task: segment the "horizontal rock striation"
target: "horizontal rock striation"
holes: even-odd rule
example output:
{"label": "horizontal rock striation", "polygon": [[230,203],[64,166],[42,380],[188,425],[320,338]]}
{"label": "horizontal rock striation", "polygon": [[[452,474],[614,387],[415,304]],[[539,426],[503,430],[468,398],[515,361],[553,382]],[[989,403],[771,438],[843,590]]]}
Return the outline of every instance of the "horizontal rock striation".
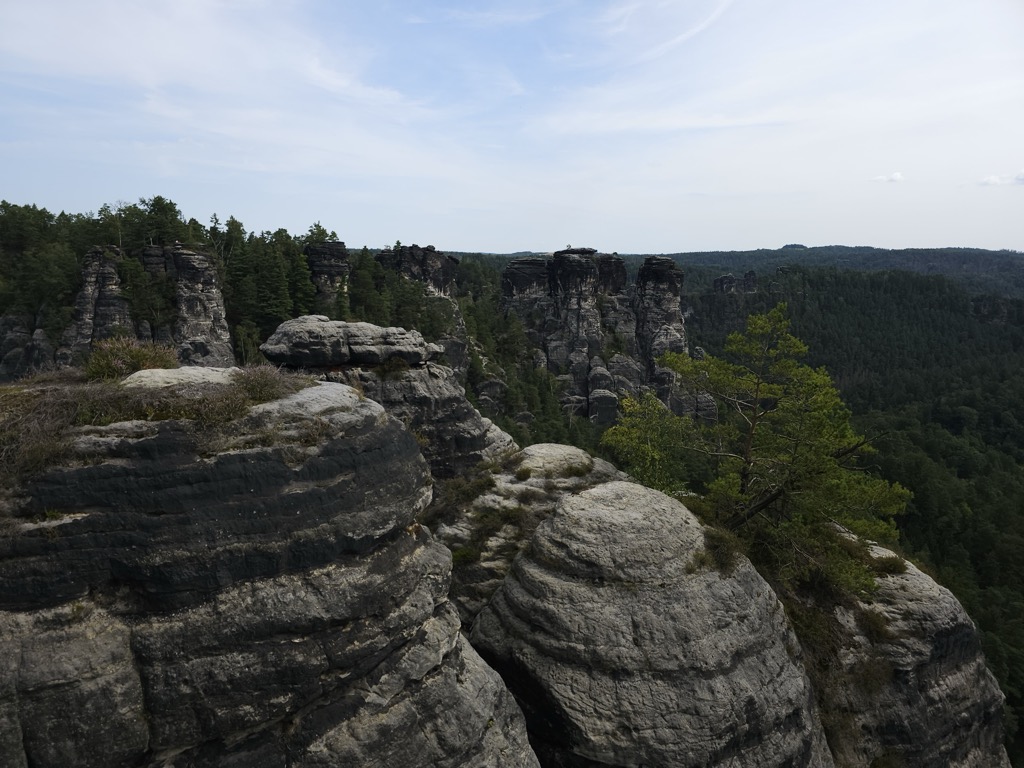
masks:
{"label": "horizontal rock striation", "polygon": [[[831,696],[823,696],[829,718],[834,724],[831,743],[842,765],[868,768],[881,763],[916,768],[941,765],[951,768],[1002,768],[1010,765],[1003,746],[1002,710],[1003,696],[992,673],[987,669],[975,626],[953,595],[910,563],[904,563],[906,571],[878,577],[878,590],[869,604],[860,604],[855,609],[837,608],[837,616],[846,636]],[[872,556],[892,562],[900,560],[893,552],[872,546]]]}
{"label": "horizontal rock striation", "polygon": [[81,429],[75,436],[73,461],[43,474],[22,490],[0,537],[0,764],[7,766],[326,766],[330,765],[535,766],[520,713],[498,677],[460,637],[458,613],[447,599],[451,554],[413,520],[430,499],[429,473],[413,437],[378,405],[341,384],[323,383],[264,405],[220,432],[197,431],[190,422],[125,422]]}
{"label": "horizontal rock striation", "polygon": [[798,645],[777,597],[742,557],[728,575],[704,566],[705,536],[701,526],[685,507],[663,495],[632,483],[610,482],[562,500],[553,515],[540,524],[528,547],[515,561],[507,580],[476,619],[471,638],[474,645],[503,676],[522,705],[541,764],[556,766],[804,766],[817,768],[833,764],[817,719],[812,692],[799,657]]}
{"label": "horizontal rock striation", "polygon": [[595,458],[579,448],[555,444],[534,444],[516,453],[511,453],[475,480],[483,491],[467,504],[441,508],[447,487],[442,492],[442,501],[429,509],[430,524],[437,538],[452,550],[456,558],[449,597],[458,609],[467,631],[478,614],[505,579],[517,554],[526,546],[539,523],[551,515],[561,498],[613,480],[625,480],[626,476],[604,460]]}
{"label": "horizontal rock striation", "polygon": [[434,475],[440,477],[456,476],[482,461],[516,448],[511,438],[473,408],[452,369],[434,362],[442,353],[441,347],[426,342],[418,332],[399,328],[383,328],[367,323],[332,321],[324,316],[305,316],[284,322],[260,349],[274,363],[313,372],[332,380],[354,385],[367,397],[381,404],[416,434]]}

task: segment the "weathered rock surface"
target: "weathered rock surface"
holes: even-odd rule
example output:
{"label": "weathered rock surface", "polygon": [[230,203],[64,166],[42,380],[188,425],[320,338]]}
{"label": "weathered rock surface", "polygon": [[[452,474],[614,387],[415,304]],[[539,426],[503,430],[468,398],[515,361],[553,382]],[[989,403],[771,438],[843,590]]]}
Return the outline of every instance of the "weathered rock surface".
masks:
{"label": "weathered rock surface", "polygon": [[[976,628],[952,594],[908,562],[905,571],[878,578],[879,587],[870,604],[860,604],[856,610],[837,608],[837,615],[848,639],[843,648],[835,695],[823,701],[836,726],[832,746],[840,764],[868,768],[882,761],[911,768],[946,766],[950,768],[998,768],[1010,765],[1004,749],[1001,719],[1003,696],[991,672],[986,668]],[[876,558],[896,558],[895,554],[878,546],[871,549]]]}
{"label": "weathered rock surface", "polygon": [[60,347],[56,355],[56,362],[61,365],[72,365],[86,357],[93,342],[110,337],[116,333],[135,333],[135,325],[128,300],[124,297],[117,267],[123,257],[118,249],[95,247],[84,256],[82,275],[82,286],[76,298],[72,321],[61,337]]}
{"label": "weathered rock surface", "polygon": [[273,363],[316,372],[331,380],[354,385],[369,398],[381,404],[416,434],[435,477],[450,477],[461,473],[480,462],[517,448],[511,438],[473,408],[452,369],[434,362],[443,352],[439,346],[425,342],[419,332],[396,328],[382,328],[371,324],[333,321],[324,316],[305,316],[282,323],[260,350]]}
{"label": "weathered rock surface", "polygon": [[303,250],[310,272],[311,279],[316,289],[314,304],[321,313],[332,313],[337,311],[339,295],[347,291],[348,282],[351,266],[349,254],[344,242],[333,241],[329,242],[305,244]]}
{"label": "weathered rock surface", "polygon": [[55,350],[42,328],[38,328],[31,317],[12,315],[2,315],[0,319],[0,381],[8,381],[53,364]]}
{"label": "weathered rock surface", "polygon": [[516,559],[507,580],[475,620],[472,644],[500,671],[525,710],[533,744],[543,764],[558,766],[829,766],[833,764],[818,721],[811,689],[799,657],[798,645],[776,596],[745,559],[728,575],[700,566],[705,534],[697,521],[682,505],[661,494],[630,483],[611,482],[563,499],[552,516],[540,524],[527,549]]}
{"label": "weathered rock surface", "polygon": [[72,318],[56,346],[50,344],[41,329],[29,330],[30,318],[5,318],[0,328],[0,380],[14,378],[38,368],[81,364],[95,342],[126,333],[144,341],[154,341],[174,346],[181,364],[216,367],[233,365],[234,358],[222,295],[213,263],[206,254],[180,247],[147,247],[139,257],[143,267],[154,280],[169,281],[174,285],[173,306],[165,323],[154,326],[149,320],[134,315],[117,267],[125,257],[117,247],[93,247],[84,257],[81,288],[76,297]]}
{"label": "weathered rock surface", "polygon": [[173,331],[173,340],[177,347],[179,360],[184,364],[214,367],[229,366],[235,363],[223,298],[214,264],[207,254],[180,247],[163,248],[165,270],[174,276],[176,309]]}
{"label": "weathered rock surface", "polygon": [[636,395],[649,388],[676,410],[684,410],[690,401],[677,395],[671,373],[657,367],[656,358],[666,352],[686,352],[687,346],[681,302],[682,273],[670,258],[648,257],[641,268],[635,284],[629,284],[624,261],[615,254],[600,254],[589,248],[572,248],[553,253],[550,258],[528,256],[511,260],[502,275],[503,304],[522,321],[532,343],[543,351],[543,365],[566,381],[562,407],[602,425],[614,422],[615,405],[610,398],[621,394]]}
{"label": "weathered rock surface", "polygon": [[379,406],[343,385],[324,383],[262,406],[218,434],[197,434],[187,422],[130,422],[81,429],[74,438],[79,459],[39,476],[25,489],[0,539],[0,764],[14,766],[331,766],[338,765],[480,766],[536,765],[518,710],[499,679],[461,638],[457,613],[447,599],[451,555],[413,520],[431,497],[427,468],[411,435]]}
{"label": "weathered rock surface", "polygon": [[374,259],[383,266],[425,286],[428,301],[444,303],[443,311],[450,319],[447,329],[436,341],[443,349],[446,362],[455,372],[460,381],[465,381],[470,359],[469,348],[471,343],[462,313],[458,303],[453,297],[459,260],[455,257],[438,250],[432,244],[424,247],[415,244],[382,249]]}
{"label": "weathered rock surface", "polygon": [[614,480],[623,480],[627,477],[604,460],[592,457],[582,449],[558,444],[534,444],[516,453],[510,453],[474,480],[482,492],[466,506],[438,509],[436,504],[427,511],[436,537],[456,554],[449,599],[457,606],[465,628],[469,629],[477,615],[505,579],[515,557],[528,543],[537,525],[551,514],[562,497]]}
{"label": "weathered rock surface", "polygon": [[458,259],[441,251],[430,245],[424,247],[414,244],[410,246],[400,246],[396,249],[386,248],[376,255],[376,259],[381,265],[422,283],[438,294],[449,295],[455,283],[456,269],[459,263]]}

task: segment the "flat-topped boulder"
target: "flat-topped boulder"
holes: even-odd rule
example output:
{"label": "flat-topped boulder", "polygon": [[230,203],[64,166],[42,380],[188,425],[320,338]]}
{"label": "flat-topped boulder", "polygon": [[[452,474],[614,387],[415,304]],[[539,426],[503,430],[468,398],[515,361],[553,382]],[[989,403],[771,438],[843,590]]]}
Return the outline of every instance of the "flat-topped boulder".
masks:
{"label": "flat-topped boulder", "polygon": [[398,359],[409,365],[420,365],[441,355],[444,351],[437,345],[427,343],[419,332],[396,327],[381,327],[368,323],[331,320],[325,315],[306,315],[282,323],[259,349],[272,363],[297,368],[329,368],[341,366],[381,365],[392,359]]}

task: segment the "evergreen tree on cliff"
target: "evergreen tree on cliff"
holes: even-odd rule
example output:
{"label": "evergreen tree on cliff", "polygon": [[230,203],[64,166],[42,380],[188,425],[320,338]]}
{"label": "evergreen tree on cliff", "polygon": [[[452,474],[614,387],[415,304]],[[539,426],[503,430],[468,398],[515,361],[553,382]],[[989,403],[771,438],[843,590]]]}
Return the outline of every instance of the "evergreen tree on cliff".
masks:
{"label": "evergreen tree on cliff", "polygon": [[749,316],[745,332],[730,334],[721,357],[694,358],[669,352],[660,362],[677,373],[681,385],[713,396],[718,412],[716,420],[676,416],[648,401],[627,402],[624,421],[607,432],[603,441],[637,478],[670,492],[679,492],[683,481],[703,492],[703,498],[693,502],[708,522],[734,533],[745,546],[752,560],[780,584],[795,587],[820,581],[854,594],[871,590],[871,573],[840,529],[885,542],[897,538],[892,518],[905,507],[907,492],[866,472],[862,461],[870,452],[869,442],[853,430],[848,411],[826,371],[799,362],[808,348],[790,333],[784,304],[765,314]]}

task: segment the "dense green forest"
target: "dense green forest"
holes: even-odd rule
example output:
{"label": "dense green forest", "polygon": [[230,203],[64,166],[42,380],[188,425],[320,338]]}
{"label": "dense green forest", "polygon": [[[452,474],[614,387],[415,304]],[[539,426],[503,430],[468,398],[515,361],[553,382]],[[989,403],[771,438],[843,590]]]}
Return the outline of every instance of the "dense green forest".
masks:
{"label": "dense green forest", "polygon": [[686,268],[689,290],[709,289],[713,279],[725,273],[740,275],[750,270],[770,277],[778,268],[790,266],[835,268],[848,271],[897,270],[927,275],[940,275],[951,279],[973,293],[981,293],[1010,298],[1024,298],[1024,254],[1008,250],[996,251],[968,248],[921,248],[892,250],[861,246],[829,246],[813,247],[791,244],[778,249],[763,249],[752,251],[716,251],[667,254]]}
{"label": "dense green forest", "polygon": [[[913,496],[898,522],[903,550],[953,590],[980,627],[988,660],[1006,694],[1015,764],[1024,765],[1024,741],[1017,725],[1024,717],[1024,320],[1024,259],[1017,253],[954,249],[893,252],[867,248],[807,248],[792,246],[773,251],[676,255],[686,274],[687,332],[692,345],[720,355],[729,332],[742,329],[747,317],[786,302],[793,334],[808,345],[807,363],[826,368],[852,412],[854,428],[874,440],[874,471],[908,489]],[[180,242],[211,253],[219,274],[236,351],[241,362],[259,360],[258,345],[283,319],[307,312],[416,328],[433,341],[452,331],[453,303],[459,307],[471,342],[467,351],[467,392],[522,444],[546,441],[574,443],[595,451],[598,435],[587,420],[564,417],[554,377],[535,368],[523,326],[500,311],[500,272],[506,257],[461,253],[451,297],[438,297],[380,265],[370,247],[350,251],[349,291],[333,306],[317,306],[304,247],[338,239],[318,222],[299,235],[283,230],[250,232],[234,216],[204,224],[185,218],[173,202],[156,196],[136,203],[104,206],[95,214],[54,214],[35,206],[0,202],[0,314],[17,314],[56,340],[70,318],[84,254],[96,244],[121,249],[120,271],[134,315],[158,323],[171,321],[167,288],[140,267],[144,248]],[[713,292],[712,281],[726,270],[741,274],[750,268],[758,272],[757,292]],[[626,263],[635,271],[641,257],[629,256]]]}
{"label": "dense green forest", "polygon": [[714,352],[721,349],[728,332],[739,329],[750,312],[762,312],[784,299],[788,305],[794,333],[809,345],[809,363],[827,368],[854,413],[857,429],[875,439],[877,471],[913,492],[906,513],[899,518],[903,549],[955,593],[981,629],[987,659],[1007,696],[1009,731],[1017,730],[1015,762],[1020,765],[1021,747],[1017,725],[1024,716],[1024,431],[1024,301],[973,295],[949,278],[894,271],[867,273],[834,269],[792,268],[773,277],[772,289],[752,294],[707,293],[688,296],[693,312],[687,323],[691,342]]}

